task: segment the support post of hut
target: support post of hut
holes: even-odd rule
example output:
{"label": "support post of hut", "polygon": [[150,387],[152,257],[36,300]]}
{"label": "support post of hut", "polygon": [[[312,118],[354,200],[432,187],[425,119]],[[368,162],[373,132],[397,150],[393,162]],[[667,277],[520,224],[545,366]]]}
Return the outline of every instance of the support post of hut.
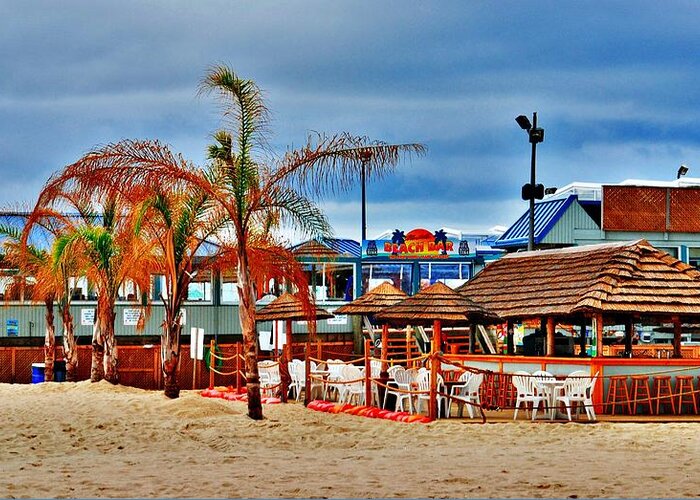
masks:
{"label": "support post of hut", "polygon": [[433,325],[433,335],[436,342],[437,351],[442,352],[442,337],[441,324],[440,320],[434,320]]}
{"label": "support post of hut", "polygon": [[632,357],[632,347],[633,325],[633,321],[632,317],[628,317],[625,321],[625,335],[624,342],[625,348],[624,357]]}
{"label": "support post of hut", "polygon": [[469,354],[474,354],[475,338],[476,325],[475,323],[471,323],[469,327],[469,341],[468,350]]}
{"label": "support post of hut", "polygon": [[323,355],[322,342],[320,339],[317,339],[317,356],[315,356],[319,359],[323,359]]}
{"label": "support post of hut", "polygon": [[681,320],[679,316],[674,316],[672,319],[674,327],[673,350],[673,358],[682,358],[681,347],[681,341],[682,325]]}
{"label": "support post of hut", "polygon": [[236,369],[236,392],[240,394],[241,384],[241,344],[236,342],[235,371]]}
{"label": "support post of hut", "polygon": [[287,344],[289,344],[290,348],[290,352],[293,357],[293,350],[294,344],[292,330],[292,325],[293,323],[291,319],[287,319],[285,322],[285,332]]}
{"label": "support post of hut", "polygon": [[[411,359],[411,342],[412,330],[411,326],[406,326],[406,360]],[[407,368],[410,368],[409,363],[407,360]]]}
{"label": "support post of hut", "polygon": [[506,349],[508,355],[514,355],[514,324],[512,320],[507,320],[506,341]]}
{"label": "support post of hut", "polygon": [[365,404],[370,407],[372,400],[372,381],[371,379],[372,375],[371,370],[370,351],[372,347],[372,343],[370,339],[365,339],[364,346],[364,363],[365,371],[364,375],[365,381]]}
{"label": "support post of hut", "polygon": [[586,346],[586,336],[587,322],[585,317],[580,320],[580,328],[579,343],[580,351],[579,356],[583,357],[587,357]]}
{"label": "support post of hut", "polygon": [[596,357],[603,357],[603,316],[600,312],[594,315],[595,326],[596,344]]}
{"label": "support post of hut", "polygon": [[209,369],[209,388],[211,391],[214,387],[214,373],[215,375],[214,369],[216,365],[214,356],[215,352],[215,340],[212,339],[210,342]]}
{"label": "support post of hut", "polygon": [[555,320],[553,316],[548,316],[546,324],[546,356],[551,357],[555,355]]}
{"label": "support post of hut", "polygon": [[307,406],[311,400],[311,343],[307,340],[305,348],[305,390],[304,405]]}
{"label": "support post of hut", "polygon": [[388,343],[389,327],[387,323],[382,324],[381,343],[381,368],[380,375],[379,396],[379,401],[383,403],[386,388],[385,387],[388,381]]}
{"label": "support post of hut", "polygon": [[278,360],[279,364],[280,380],[280,398],[283,403],[287,402],[289,387],[291,383],[291,376],[289,372],[289,362],[291,358],[289,354],[288,344],[284,343],[282,347],[282,353]]}
{"label": "support post of hut", "polygon": [[429,415],[430,420],[435,420],[437,415],[437,378],[438,370],[437,347],[436,339],[434,338],[431,346],[430,367],[430,376],[429,399]]}

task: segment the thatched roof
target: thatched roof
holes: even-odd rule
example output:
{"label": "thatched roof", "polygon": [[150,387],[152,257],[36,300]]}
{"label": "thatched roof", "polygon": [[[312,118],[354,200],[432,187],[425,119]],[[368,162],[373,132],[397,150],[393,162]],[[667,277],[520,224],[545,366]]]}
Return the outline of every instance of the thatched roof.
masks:
{"label": "thatched roof", "polygon": [[415,295],[385,309],[375,316],[377,320],[403,324],[418,325],[431,324],[435,319],[447,324],[464,323],[468,321],[491,322],[499,320],[496,316],[471,300],[464,296],[459,294],[441,282],[437,282],[422,290]]}
{"label": "thatched roof", "polygon": [[700,271],[653,247],[645,239],[632,242],[606,244],[510,254],[490,264],[473,279],[456,290],[493,311],[503,318],[517,318],[540,317],[551,315],[562,316],[600,312],[607,313],[657,315],[700,315]]}
{"label": "thatched roof", "polygon": [[336,309],[335,314],[366,315],[372,315],[407,298],[407,294],[386,281],[357,299]]}
{"label": "thatched roof", "polygon": [[[258,311],[256,313],[256,321],[293,320],[305,320],[309,319],[308,313],[304,308],[301,300],[289,293],[285,293]],[[315,319],[318,320],[334,317],[331,313],[322,308],[316,307]]]}

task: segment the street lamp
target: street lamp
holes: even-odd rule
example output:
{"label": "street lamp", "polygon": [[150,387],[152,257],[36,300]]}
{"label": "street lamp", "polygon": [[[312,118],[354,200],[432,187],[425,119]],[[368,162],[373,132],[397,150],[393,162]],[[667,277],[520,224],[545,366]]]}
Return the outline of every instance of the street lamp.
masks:
{"label": "street lamp", "polygon": [[681,176],[685,176],[688,173],[689,169],[686,165],[682,164],[681,164],[677,172],[677,179],[680,179]]}
{"label": "street lamp", "polygon": [[361,239],[363,242],[367,239],[366,234],[366,230],[367,226],[366,221],[366,165],[371,160],[372,152],[370,149],[365,149],[360,151],[361,169],[361,214],[362,220]]}
{"label": "street lamp", "polygon": [[516,121],[520,127],[528,132],[529,141],[532,145],[530,179],[530,183],[522,186],[522,198],[529,201],[529,226],[528,251],[534,250],[534,222],[535,200],[544,198],[544,186],[541,184],[536,184],[536,144],[544,141],[544,129],[537,127],[537,113],[534,111],[532,124],[526,115],[520,115],[516,117]]}

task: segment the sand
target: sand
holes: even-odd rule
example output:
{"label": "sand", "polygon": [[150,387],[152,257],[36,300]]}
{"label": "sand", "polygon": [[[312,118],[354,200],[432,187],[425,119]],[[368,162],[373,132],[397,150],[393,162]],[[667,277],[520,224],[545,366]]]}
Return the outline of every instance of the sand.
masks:
{"label": "sand", "polygon": [[427,424],[407,424],[347,415],[333,415],[308,410],[299,404],[265,406],[266,419],[260,423],[247,419],[245,403],[203,398],[193,391],[185,391],[178,400],[168,400],[160,393],[101,383],[80,382],[27,385],[0,384],[2,424],[0,434],[0,497],[565,497],[700,497],[700,443],[698,423],[642,424],[627,423],[558,424],[523,421],[481,425],[453,419]]}

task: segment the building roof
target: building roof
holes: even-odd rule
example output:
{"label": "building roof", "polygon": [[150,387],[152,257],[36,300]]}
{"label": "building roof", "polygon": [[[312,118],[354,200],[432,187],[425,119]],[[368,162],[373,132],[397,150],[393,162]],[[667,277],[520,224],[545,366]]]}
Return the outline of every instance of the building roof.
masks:
{"label": "building roof", "polygon": [[[535,218],[534,238],[535,244],[540,243],[548,233],[560,219],[572,203],[577,200],[577,196],[573,195],[566,198],[556,199],[536,203],[534,212]],[[527,210],[514,224],[493,243],[493,247],[500,248],[506,247],[521,246],[528,243],[529,229],[529,210]]]}
{"label": "building roof", "polygon": [[310,240],[293,246],[292,250],[295,255],[300,256],[320,258],[337,257],[346,257],[359,258],[361,254],[361,248],[359,242],[349,239],[328,238],[321,240]]}
{"label": "building roof", "polygon": [[472,280],[456,289],[501,317],[514,319],[550,316],[566,316],[598,312],[623,314],[669,316],[700,316],[700,271],[655,248],[643,239],[638,241],[575,247],[561,249],[510,254],[490,264]]}
{"label": "building roof", "polygon": [[403,324],[418,325],[431,324],[435,319],[447,323],[464,323],[468,321],[487,322],[498,320],[496,316],[486,309],[463,295],[456,292],[440,281],[420,291],[415,295],[407,298],[381,311],[375,316],[377,320]]}

